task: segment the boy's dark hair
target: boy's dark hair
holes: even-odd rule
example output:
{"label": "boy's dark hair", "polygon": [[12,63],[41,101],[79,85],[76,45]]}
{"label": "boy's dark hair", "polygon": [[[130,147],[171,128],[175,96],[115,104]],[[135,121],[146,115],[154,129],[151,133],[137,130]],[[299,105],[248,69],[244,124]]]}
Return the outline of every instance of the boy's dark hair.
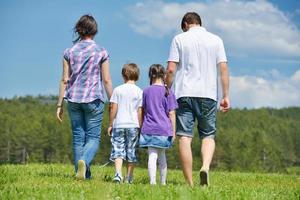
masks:
{"label": "boy's dark hair", "polygon": [[169,90],[166,84],[165,83],[165,79],[166,71],[164,67],[162,65],[158,64],[154,64],[152,65],[151,65],[149,69],[149,73],[150,85],[152,85],[152,84],[155,80],[156,79],[162,79],[164,83],[166,89],[165,96],[167,97],[169,94]]}
{"label": "boy's dark hair", "polygon": [[136,81],[140,78],[139,77],[140,72],[138,66],[134,63],[127,63],[129,64],[125,64],[122,69],[122,75],[125,80],[125,81],[132,80]]}
{"label": "boy's dark hair", "polygon": [[184,31],[186,31],[186,23],[189,24],[200,24],[198,25],[202,26],[202,22],[200,16],[195,12],[188,12],[183,16],[181,24],[181,29]]}
{"label": "boy's dark hair", "polygon": [[76,24],[74,28],[74,32],[77,36],[77,38],[72,42],[75,43],[79,41],[88,36],[88,37],[92,37],[96,35],[98,30],[97,29],[97,23],[93,16],[89,15],[83,15],[78,21]]}

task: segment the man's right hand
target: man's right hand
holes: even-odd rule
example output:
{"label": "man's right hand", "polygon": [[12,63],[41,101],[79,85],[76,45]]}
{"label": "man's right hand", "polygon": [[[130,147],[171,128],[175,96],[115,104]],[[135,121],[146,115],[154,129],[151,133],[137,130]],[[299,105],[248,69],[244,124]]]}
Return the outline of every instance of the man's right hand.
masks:
{"label": "man's right hand", "polygon": [[226,97],[222,98],[222,99],[220,103],[220,110],[224,113],[228,112],[230,108],[230,102],[229,97]]}

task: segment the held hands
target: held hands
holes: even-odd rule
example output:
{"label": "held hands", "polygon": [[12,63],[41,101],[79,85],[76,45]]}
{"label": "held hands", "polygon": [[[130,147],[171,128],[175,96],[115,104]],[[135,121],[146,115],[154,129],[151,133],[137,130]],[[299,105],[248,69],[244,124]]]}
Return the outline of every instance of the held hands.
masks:
{"label": "held hands", "polygon": [[223,97],[220,103],[220,110],[224,113],[228,112],[230,108],[230,102],[229,97]]}
{"label": "held hands", "polygon": [[172,143],[173,145],[176,139],[176,134],[177,133],[173,132]]}
{"label": "held hands", "polygon": [[57,107],[56,116],[60,123],[62,122],[63,109],[60,105],[60,107]]}
{"label": "held hands", "polygon": [[112,134],[112,126],[109,126],[107,130],[108,137],[109,136],[113,135]]}

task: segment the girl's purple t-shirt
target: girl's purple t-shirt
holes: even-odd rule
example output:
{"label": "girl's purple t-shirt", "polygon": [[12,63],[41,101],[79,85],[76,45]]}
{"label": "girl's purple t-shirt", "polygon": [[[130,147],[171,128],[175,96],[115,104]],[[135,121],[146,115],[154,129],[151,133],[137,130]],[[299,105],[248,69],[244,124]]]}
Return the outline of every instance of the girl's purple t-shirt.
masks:
{"label": "girl's purple t-shirt", "polygon": [[165,94],[166,88],[161,85],[151,85],[143,91],[143,102],[144,116],[142,128],[141,130],[142,134],[156,135],[167,136],[172,136],[173,131],[171,121],[169,117],[169,112],[178,108],[178,105],[174,93],[169,89],[169,94],[166,98]]}

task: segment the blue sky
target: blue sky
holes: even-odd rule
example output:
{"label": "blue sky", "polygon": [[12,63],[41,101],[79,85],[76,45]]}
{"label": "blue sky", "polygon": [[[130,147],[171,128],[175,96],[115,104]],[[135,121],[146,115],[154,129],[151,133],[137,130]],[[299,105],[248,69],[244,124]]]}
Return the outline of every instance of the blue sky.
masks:
{"label": "blue sky", "polygon": [[140,66],[142,74],[138,84],[142,89],[148,85],[147,73],[148,67],[154,63],[165,64],[168,56],[169,46],[174,35],[180,32],[180,23],[182,15],[188,11],[195,11],[200,14],[205,28],[223,38],[228,58],[231,75],[231,98],[233,107],[277,107],[300,106],[300,1],[295,0],[287,1],[228,1],[145,1],[129,0],[125,1],[69,0],[59,1],[33,0],[21,1],[13,0],[9,1],[0,1],[1,46],[0,51],[0,98],[10,98],[14,96],[57,94],[62,67],[62,53],[64,49],[71,46],[73,37],[72,28],[82,14],[92,14],[97,20],[99,27],[99,32],[95,39],[99,44],[107,49],[111,57],[111,71],[114,87],[122,83],[120,72],[123,64],[127,62],[135,62]]}

